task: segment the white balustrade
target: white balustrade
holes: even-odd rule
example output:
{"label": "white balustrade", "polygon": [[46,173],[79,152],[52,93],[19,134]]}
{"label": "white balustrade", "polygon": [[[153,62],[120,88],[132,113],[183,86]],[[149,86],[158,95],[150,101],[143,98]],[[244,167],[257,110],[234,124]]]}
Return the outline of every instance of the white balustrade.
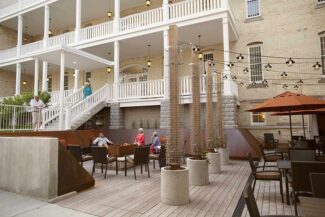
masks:
{"label": "white balustrade", "polygon": [[[108,93],[112,90],[108,84],[105,85],[94,93],[83,100],[76,104],[70,108],[70,120],[66,120],[66,121],[73,122],[73,121],[78,119],[78,118],[86,113],[87,113],[96,106],[98,105],[107,99],[110,93]],[[66,124],[66,126],[69,126],[71,124]]]}
{"label": "white balustrade", "polygon": [[142,98],[161,97],[164,95],[164,82],[161,78],[160,80],[152,80],[148,81],[138,82],[123,83],[119,85],[119,91],[120,95],[119,98],[122,99]]}
{"label": "white balustrade", "polygon": [[60,108],[57,106],[58,107],[48,108],[44,109],[43,112],[43,120],[41,128],[43,129],[47,128],[52,125],[57,122],[55,121],[58,119],[59,115]]}
{"label": "white balustrade", "polygon": [[109,22],[102,23],[97,25],[91,26],[81,29],[80,34],[80,40],[82,41],[89,40],[97,38],[101,38],[106,37],[111,34],[113,33],[113,21],[109,21]]}
{"label": "white balustrade", "polygon": [[8,49],[4,50],[1,50],[0,53],[0,60],[4,59],[8,59],[17,57],[17,51],[16,47]]}
{"label": "white balustrade", "polygon": [[61,35],[50,37],[48,40],[48,47],[56,46],[59,45],[63,44],[64,45],[68,45],[74,43],[75,35],[75,33],[73,32],[69,32]]}
{"label": "white balustrade", "polygon": [[120,31],[125,31],[135,29],[142,27],[146,27],[147,26],[152,25],[163,22],[163,10],[160,6],[160,8],[158,8],[140,13],[134,14],[124,17],[123,16],[120,20]]}
{"label": "white balustrade", "polygon": [[176,19],[205,12],[216,9],[221,8],[221,0],[186,0],[188,1],[183,1],[169,5],[170,19]]}
{"label": "white balustrade", "polygon": [[[59,102],[60,92],[61,91],[53,91],[49,94],[51,94],[51,96],[50,100],[51,104],[54,104]],[[64,91],[64,95],[65,101],[67,97],[75,93],[73,91],[72,89],[69,90],[66,90]],[[76,93],[82,92],[82,89],[79,89]]]}
{"label": "white balustrade", "polygon": [[27,130],[31,130],[32,128],[32,115],[30,107],[26,106],[5,105],[1,104],[0,105],[0,131],[10,131]]}
{"label": "white balustrade", "polygon": [[21,54],[22,56],[27,54],[30,53],[41,50],[43,47],[43,40],[39,41],[38,41],[24,45],[21,48]]}
{"label": "white balustrade", "polygon": [[192,78],[189,76],[185,76],[180,79],[180,95],[190,95],[192,92]]}

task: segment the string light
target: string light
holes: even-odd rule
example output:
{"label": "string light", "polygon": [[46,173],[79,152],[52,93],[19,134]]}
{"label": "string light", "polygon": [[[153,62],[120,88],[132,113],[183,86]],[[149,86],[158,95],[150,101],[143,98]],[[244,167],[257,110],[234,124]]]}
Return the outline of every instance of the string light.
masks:
{"label": "string light", "polygon": [[296,83],[301,84],[303,84],[304,83],[302,79],[301,79]]}
{"label": "string light", "polygon": [[150,7],[149,6],[151,5],[151,1],[150,0],[146,0],[146,6]]}
{"label": "string light", "polygon": [[300,87],[298,85],[294,85],[294,89],[298,89]]}
{"label": "string light", "polygon": [[262,84],[266,85],[267,84],[268,84],[267,80],[265,78],[262,82]]}
{"label": "string light", "polygon": [[263,86],[267,89],[269,86],[270,85],[266,84]]}
{"label": "string light", "polygon": [[318,62],[315,62],[317,63],[313,65],[313,67],[315,70],[319,70],[320,69],[322,65]]}
{"label": "string light", "polygon": [[256,84],[256,82],[254,80],[252,83],[252,86],[255,86]]}
{"label": "string light", "polygon": [[237,76],[232,76],[232,78],[235,82],[237,80]]}
{"label": "string light", "polygon": [[266,70],[269,71],[273,68],[272,67],[269,62],[265,67]]}
{"label": "string light", "polygon": [[243,84],[245,83],[241,82],[238,84],[242,87],[245,85]]}
{"label": "string light", "polygon": [[230,68],[231,68],[235,65],[231,62],[228,62],[230,63],[226,65]]}
{"label": "string light", "polygon": [[283,85],[283,89],[287,89],[289,87],[287,86],[289,85],[285,84]]}
{"label": "string light", "polygon": [[236,58],[240,63],[244,58],[244,57],[240,52],[239,56],[236,57]]}
{"label": "string light", "polygon": [[244,74],[247,74],[249,71],[247,67],[244,69],[243,70]]}
{"label": "string light", "polygon": [[290,68],[295,62],[292,58],[288,58],[290,59],[286,61],[286,63]]}
{"label": "string light", "polygon": [[214,67],[215,65],[216,64],[212,61],[210,61],[209,64],[210,67]]}
{"label": "string light", "polygon": [[227,75],[224,75],[223,78],[224,80],[228,79]]}

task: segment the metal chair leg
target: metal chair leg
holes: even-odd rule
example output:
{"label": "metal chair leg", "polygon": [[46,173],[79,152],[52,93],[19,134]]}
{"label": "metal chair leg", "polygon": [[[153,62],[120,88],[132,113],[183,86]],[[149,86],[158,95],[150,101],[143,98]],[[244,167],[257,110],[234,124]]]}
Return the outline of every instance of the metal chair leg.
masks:
{"label": "metal chair leg", "polygon": [[149,166],[148,162],[146,165],[148,172],[148,178],[150,178]]}
{"label": "metal chair leg", "polygon": [[106,164],[105,170],[105,174],[104,178],[106,179],[107,174],[108,164]]}
{"label": "metal chair leg", "polygon": [[253,192],[254,192],[256,181],[256,179],[254,179],[253,186]]}
{"label": "metal chair leg", "polygon": [[95,171],[95,161],[93,164],[92,173],[92,177]]}
{"label": "metal chair leg", "polygon": [[134,170],[134,177],[136,181],[136,167],[135,164],[133,168]]}
{"label": "metal chair leg", "polygon": [[143,174],[143,165],[141,163],[141,174]]}
{"label": "metal chair leg", "polygon": [[116,162],[116,175],[118,175],[118,163],[117,158],[115,162]]}

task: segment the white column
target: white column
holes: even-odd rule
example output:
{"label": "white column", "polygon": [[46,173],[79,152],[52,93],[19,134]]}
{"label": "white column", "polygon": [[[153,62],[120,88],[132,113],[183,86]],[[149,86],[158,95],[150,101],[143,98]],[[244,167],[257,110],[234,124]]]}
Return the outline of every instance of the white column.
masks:
{"label": "white column", "polygon": [[60,85],[59,92],[60,90],[59,97],[59,104],[60,108],[59,113],[59,130],[63,130],[64,128],[64,118],[63,116],[64,112],[63,108],[64,100],[64,82],[65,64],[65,54],[62,50],[61,52],[60,59]]}
{"label": "white column", "polygon": [[43,46],[46,47],[48,46],[49,30],[49,25],[50,13],[49,6],[47,5],[45,5],[44,10],[44,25],[43,42]]}
{"label": "white column", "polygon": [[22,64],[18,63],[16,65],[16,82],[15,95],[20,95],[21,91],[21,65]]}
{"label": "white column", "polygon": [[169,34],[168,30],[164,30],[163,34],[164,48],[164,65],[163,70],[164,90],[164,98],[167,99],[169,98]]}
{"label": "white column", "polygon": [[115,41],[114,44],[114,82],[113,87],[114,85],[113,94],[113,100],[116,101],[118,100],[119,96],[119,84],[120,80],[119,75],[119,70],[120,52],[119,41]]}
{"label": "white column", "polygon": [[47,81],[48,73],[48,63],[47,61],[43,61],[42,76],[42,91],[44,92],[46,91],[47,93],[48,89],[48,85]]}
{"label": "white column", "polygon": [[79,89],[78,85],[80,73],[80,70],[76,69],[75,68],[74,79],[74,92],[75,92]]}
{"label": "white column", "polygon": [[163,18],[164,22],[168,22],[169,18],[169,0],[163,0],[163,6],[162,4],[163,10]]}
{"label": "white column", "polygon": [[38,90],[39,90],[38,86],[39,74],[39,59],[37,58],[35,58],[35,67],[34,82],[34,96],[38,95]]}
{"label": "white column", "polygon": [[75,35],[75,42],[79,42],[80,41],[80,37],[81,23],[81,0],[76,0],[76,18]]}
{"label": "white column", "polygon": [[221,7],[224,8],[228,8],[228,1],[230,0],[222,0],[221,3]]}
{"label": "white column", "polygon": [[18,26],[17,41],[17,56],[19,57],[21,53],[21,50],[23,38],[23,17],[24,16],[20,15],[18,17]]}
{"label": "white column", "polygon": [[115,0],[114,5],[114,25],[113,23],[114,27],[114,33],[118,33],[120,28],[120,0]]}
{"label": "white column", "polygon": [[228,18],[226,17],[224,18],[223,19],[223,41],[224,59],[224,74],[226,74],[228,78],[223,81],[224,85],[224,95],[232,95],[231,88],[230,67],[229,69],[228,65],[230,61],[230,56],[229,49],[230,51],[229,44],[229,35]]}

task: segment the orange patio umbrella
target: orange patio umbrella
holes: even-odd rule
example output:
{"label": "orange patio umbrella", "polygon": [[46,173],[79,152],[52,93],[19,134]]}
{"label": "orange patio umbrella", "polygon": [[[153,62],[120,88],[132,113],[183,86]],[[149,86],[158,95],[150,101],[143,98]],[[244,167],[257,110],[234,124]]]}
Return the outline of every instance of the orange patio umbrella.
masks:
{"label": "orange patio umbrella", "polygon": [[325,100],[321,100],[313,97],[302,95],[304,94],[295,93],[288,91],[285,92],[274,97],[260,104],[254,108],[246,111],[253,112],[287,112],[289,116],[290,124],[290,134],[292,139],[292,123],[291,118],[292,112],[302,110],[311,110],[316,109],[325,108]]}
{"label": "orange patio umbrella", "polygon": [[[304,137],[306,136],[305,131],[304,119],[304,115],[315,114],[325,114],[325,108],[320,108],[322,109],[308,110],[303,110],[293,111],[292,110],[291,115],[302,115],[302,121]],[[272,113],[271,116],[287,116],[290,114],[287,112],[279,112],[275,113]]]}

